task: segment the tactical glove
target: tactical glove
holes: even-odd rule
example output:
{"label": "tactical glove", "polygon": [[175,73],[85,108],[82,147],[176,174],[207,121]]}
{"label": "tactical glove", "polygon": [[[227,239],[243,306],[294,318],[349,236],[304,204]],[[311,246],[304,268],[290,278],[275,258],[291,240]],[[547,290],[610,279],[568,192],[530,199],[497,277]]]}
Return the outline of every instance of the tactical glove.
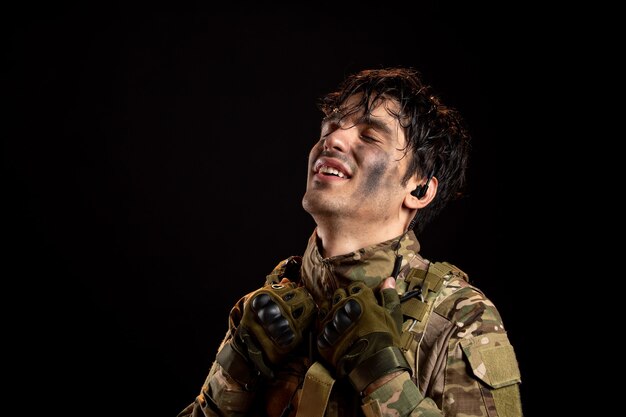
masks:
{"label": "tactical glove", "polygon": [[270,378],[275,377],[271,367],[280,363],[302,342],[303,335],[313,320],[316,307],[311,296],[304,287],[298,286],[284,277],[280,283],[271,283],[243,297],[231,310],[229,320],[231,339],[219,352],[216,359],[225,371],[234,379],[245,387],[251,390],[260,375]]}
{"label": "tactical glove", "polygon": [[334,367],[338,378],[347,377],[358,392],[363,392],[368,385],[383,376],[399,370],[412,371],[399,347],[402,322],[402,316],[399,298],[394,288],[388,288],[380,291],[381,303],[378,302],[373,291],[362,282],[356,282],[343,289],[336,290],[332,299],[332,305],[324,304],[320,310],[320,315],[326,314],[319,323],[317,346],[320,354]]}

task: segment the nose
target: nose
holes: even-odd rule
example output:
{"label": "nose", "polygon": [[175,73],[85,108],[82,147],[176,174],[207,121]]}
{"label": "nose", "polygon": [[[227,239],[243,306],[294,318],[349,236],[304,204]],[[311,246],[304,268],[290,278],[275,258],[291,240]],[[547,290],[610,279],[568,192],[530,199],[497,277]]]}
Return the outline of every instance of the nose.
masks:
{"label": "nose", "polygon": [[345,153],[349,148],[350,135],[351,131],[355,128],[348,128],[338,127],[326,136],[324,143],[324,150],[332,150],[341,152]]}

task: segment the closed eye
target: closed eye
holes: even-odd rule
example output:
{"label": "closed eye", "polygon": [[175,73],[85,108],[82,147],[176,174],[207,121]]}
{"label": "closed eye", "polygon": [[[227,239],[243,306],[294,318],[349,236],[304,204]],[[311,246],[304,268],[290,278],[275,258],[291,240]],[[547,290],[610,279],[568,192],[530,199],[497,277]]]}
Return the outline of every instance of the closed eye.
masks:
{"label": "closed eye", "polygon": [[381,141],[374,137],[373,136],[361,134],[361,137],[363,141],[370,143],[380,143]]}

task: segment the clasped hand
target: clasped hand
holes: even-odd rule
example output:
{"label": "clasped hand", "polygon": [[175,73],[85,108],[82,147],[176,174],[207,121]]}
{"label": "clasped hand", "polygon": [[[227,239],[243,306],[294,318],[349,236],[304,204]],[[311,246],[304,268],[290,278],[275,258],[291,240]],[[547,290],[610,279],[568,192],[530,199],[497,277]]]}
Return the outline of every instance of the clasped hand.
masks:
{"label": "clasped hand", "polygon": [[348,377],[357,391],[362,391],[370,382],[399,369],[411,370],[398,347],[402,323],[399,297],[389,280],[375,292],[361,282],[355,282],[347,287],[336,290],[331,300],[322,304],[318,310],[311,296],[305,289],[284,278],[277,284],[268,284],[243,298],[231,311],[230,318],[233,347],[258,373],[273,379],[273,368],[285,360],[301,343],[311,325],[317,330],[317,349],[322,358],[331,366],[338,378]]}

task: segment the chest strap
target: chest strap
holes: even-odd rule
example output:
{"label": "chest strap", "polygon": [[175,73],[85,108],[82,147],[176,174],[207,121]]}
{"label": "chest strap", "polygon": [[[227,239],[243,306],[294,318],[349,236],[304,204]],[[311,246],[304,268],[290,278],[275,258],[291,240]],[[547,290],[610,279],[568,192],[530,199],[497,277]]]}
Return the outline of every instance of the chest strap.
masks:
{"label": "chest strap", "polygon": [[447,262],[436,262],[430,264],[428,270],[423,270],[415,268],[410,269],[404,279],[406,287],[406,292],[400,295],[402,312],[404,316],[410,318],[403,324],[403,331],[401,337],[401,349],[405,351],[409,350],[413,341],[417,339],[419,345],[423,336],[430,315],[434,308],[435,302],[441,292],[453,277],[460,276],[467,281],[467,275],[455,266]]}
{"label": "chest strap", "polygon": [[326,409],[332,388],[335,380],[330,374],[328,370],[319,362],[315,362],[306,373],[298,407],[296,417],[323,417]]}

